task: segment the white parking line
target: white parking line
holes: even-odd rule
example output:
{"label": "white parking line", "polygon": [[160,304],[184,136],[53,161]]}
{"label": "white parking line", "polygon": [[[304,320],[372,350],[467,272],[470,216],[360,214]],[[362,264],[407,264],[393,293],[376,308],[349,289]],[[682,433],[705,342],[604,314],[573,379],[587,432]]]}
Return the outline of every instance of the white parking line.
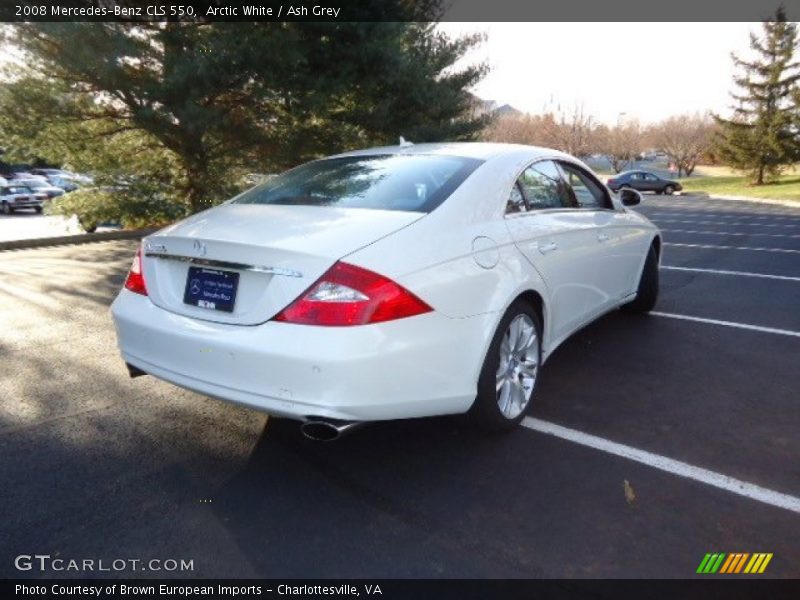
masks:
{"label": "white parking line", "polygon": [[775,334],[800,338],[800,332],[795,331],[761,326],[700,317],[655,311],[651,311],[649,314],[655,316],[703,323],[761,332]]}
{"label": "white parking line", "polygon": [[773,224],[751,223],[736,223],[712,221],[699,221],[687,220],[665,219],[652,219],[656,224],[665,223],[673,223],[682,224],[701,225],[734,226],[749,226],[783,228],[796,228],[800,227],[800,223],[796,224]]}
{"label": "white parking line", "polygon": [[741,250],[786,253],[800,253],[800,250],[796,249],[771,248],[757,247],[743,247],[724,245],[696,244],[665,242],[662,246],[685,247],[707,249]]}
{"label": "white parking line", "polygon": [[661,265],[660,269],[691,272],[707,273],[712,274],[738,276],[752,277],[779,280],[800,282],[800,277],[785,276],[768,274],[723,270],[698,268],[682,267],[667,265]]}
{"label": "white parking line", "polygon": [[765,233],[748,233],[725,231],[695,230],[669,229],[661,229],[665,232],[691,234],[737,236],[757,236],[766,237],[789,238],[800,238],[800,234],[787,234]]}
{"label": "white parking line", "polygon": [[800,215],[796,216],[788,215],[784,213],[779,215],[777,212],[775,216],[767,215],[730,214],[730,213],[721,215],[704,211],[697,211],[693,213],[689,213],[681,211],[681,213],[661,213],[653,212],[652,216],[672,217],[679,216],[694,216],[692,215],[718,219],[738,219],[742,218],[758,220],[772,219],[773,220],[779,220],[800,221]]}
{"label": "white parking line", "polygon": [[772,490],[719,473],[636,448],[618,443],[596,436],[531,417],[527,417],[521,422],[526,428],[624,458],[682,477],[708,485],[766,504],[794,512],[800,514],[800,498]]}

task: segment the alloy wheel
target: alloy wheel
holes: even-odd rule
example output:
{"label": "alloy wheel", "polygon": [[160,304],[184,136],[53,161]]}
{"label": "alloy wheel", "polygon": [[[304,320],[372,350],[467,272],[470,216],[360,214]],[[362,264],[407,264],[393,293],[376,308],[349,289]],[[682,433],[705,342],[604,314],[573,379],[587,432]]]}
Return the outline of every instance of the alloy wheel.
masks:
{"label": "alloy wheel", "polygon": [[502,339],[499,352],[499,363],[496,375],[496,389],[498,406],[503,416],[510,420],[517,418],[525,409],[530,401],[537,377],[540,358],[540,347],[536,327],[531,317],[526,314],[518,314],[511,322]]}

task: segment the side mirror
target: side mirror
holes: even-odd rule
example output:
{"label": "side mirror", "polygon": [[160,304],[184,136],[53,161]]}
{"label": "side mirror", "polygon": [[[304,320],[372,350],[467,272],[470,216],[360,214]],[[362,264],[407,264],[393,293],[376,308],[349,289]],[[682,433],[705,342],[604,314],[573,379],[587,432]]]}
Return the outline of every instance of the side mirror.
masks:
{"label": "side mirror", "polygon": [[624,188],[619,191],[619,196],[620,200],[624,206],[634,206],[640,204],[642,199],[640,192],[636,190],[628,188]]}

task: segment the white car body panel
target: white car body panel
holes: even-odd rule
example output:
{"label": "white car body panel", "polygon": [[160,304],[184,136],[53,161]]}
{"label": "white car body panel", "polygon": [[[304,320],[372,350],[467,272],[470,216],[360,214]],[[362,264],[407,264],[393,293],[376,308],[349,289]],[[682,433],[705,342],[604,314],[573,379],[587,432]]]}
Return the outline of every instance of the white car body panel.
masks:
{"label": "white car body panel", "polygon": [[[302,272],[302,278],[243,272],[240,276],[240,295],[231,314],[186,305],[181,301],[189,264],[145,256],[142,264],[150,295],[145,297],[123,289],[111,308],[124,361],[146,372],[197,392],[291,418],[322,417],[353,420],[395,419],[466,412],[474,401],[479,373],[497,325],[510,304],[522,294],[542,299],[543,356],[547,358],[564,339],[598,316],[633,298],[649,247],[660,233],[645,217],[621,206],[612,194],[613,210],[555,209],[505,216],[506,200],[519,174],[530,164],[545,157],[584,165],[572,157],[550,150],[523,146],[484,144],[427,144],[364,150],[346,155],[404,153],[469,156],[485,160],[441,205],[428,214],[385,210],[225,204],[198,214],[146,238],[143,247],[196,257],[198,241],[213,260],[288,268]],[[373,271],[402,285],[433,308],[431,313],[388,322],[350,327],[323,327],[275,322],[268,320],[303,293],[337,259]],[[555,241],[556,249],[542,254],[540,247]]]}

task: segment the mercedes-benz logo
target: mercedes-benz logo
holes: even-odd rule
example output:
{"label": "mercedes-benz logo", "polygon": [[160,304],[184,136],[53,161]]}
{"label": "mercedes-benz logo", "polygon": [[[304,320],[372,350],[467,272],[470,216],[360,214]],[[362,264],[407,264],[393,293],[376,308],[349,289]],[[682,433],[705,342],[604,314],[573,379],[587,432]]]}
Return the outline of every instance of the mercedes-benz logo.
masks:
{"label": "mercedes-benz logo", "polygon": [[200,256],[205,256],[207,252],[207,248],[205,244],[198,240],[194,240],[193,247],[196,253]]}
{"label": "mercedes-benz logo", "polygon": [[190,286],[190,290],[193,295],[196,295],[200,293],[201,289],[200,284],[198,279],[193,279],[191,282]]}

